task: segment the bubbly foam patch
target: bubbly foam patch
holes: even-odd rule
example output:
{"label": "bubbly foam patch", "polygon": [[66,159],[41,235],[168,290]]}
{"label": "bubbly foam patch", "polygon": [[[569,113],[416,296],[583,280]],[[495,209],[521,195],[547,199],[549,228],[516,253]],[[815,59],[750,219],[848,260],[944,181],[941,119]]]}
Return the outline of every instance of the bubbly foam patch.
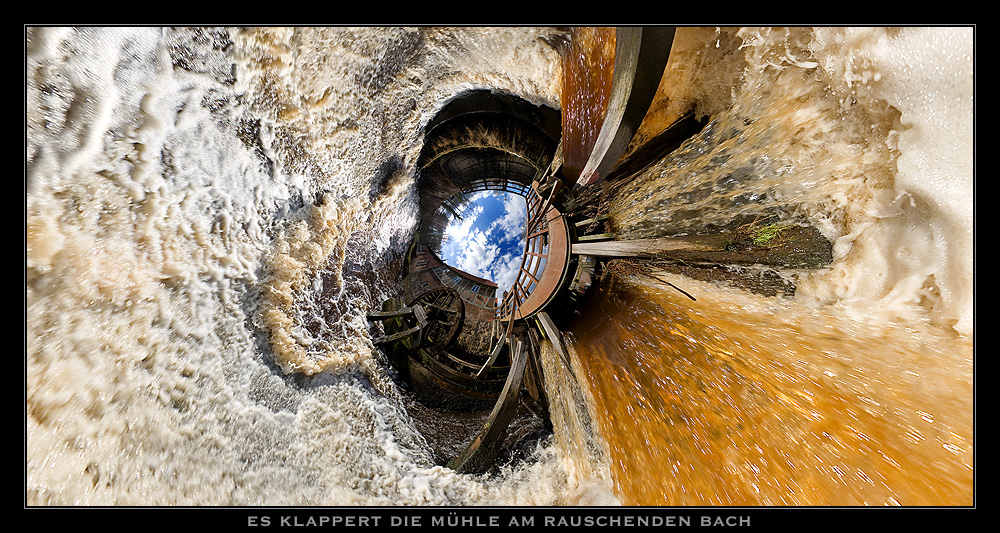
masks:
{"label": "bubbly foam patch", "polygon": [[[542,41],[550,30],[523,28],[456,29],[318,28],[243,29],[233,35],[200,28],[35,28],[26,42],[26,503],[33,505],[535,504],[612,502],[599,468],[573,457],[568,447],[542,446],[535,461],[504,469],[496,479],[462,476],[433,464],[395,398],[348,370],[366,366],[371,356],[360,302],[334,326],[349,334],[342,345],[312,340],[303,323],[317,270],[328,268],[341,281],[340,264],[371,264],[352,256],[343,234],[371,236],[359,251],[379,256],[393,235],[405,234],[408,219],[393,216],[414,185],[406,176],[390,181],[380,200],[369,200],[374,170],[394,155],[411,162],[421,143],[416,134],[441,103],[466,88],[490,87],[556,107],[559,100],[558,53]],[[971,255],[966,194],[970,186],[963,146],[943,144],[971,134],[955,128],[967,110],[953,99],[968,85],[940,80],[964,62],[962,30],[829,30],[816,31],[812,57],[800,35],[774,35],[765,58],[787,71],[780,87],[792,87],[803,72],[826,72],[834,99],[823,103],[833,110],[892,107],[880,144],[814,142],[813,161],[836,155],[801,176],[806,184],[835,173],[844,184],[812,205],[814,216],[837,241],[839,264],[814,283],[816,301],[875,306],[894,300],[932,306],[968,332]],[[730,80],[701,103],[716,113],[736,98]],[[893,150],[899,151],[897,181],[888,180],[877,163]],[[291,378],[274,372],[263,356],[273,348],[285,368],[303,368]],[[801,110],[789,126],[836,127]],[[908,75],[922,52],[944,68]],[[273,337],[256,338],[260,310]],[[703,77],[722,76],[727,69],[706,62]],[[732,43],[733,30],[720,41],[706,37],[705,46]],[[931,106],[917,98],[940,85]],[[955,175],[937,172],[944,160]],[[324,202],[303,201],[326,191]],[[786,45],[795,61],[780,60]],[[921,52],[922,39],[935,47]]]}
{"label": "bubbly foam patch", "polygon": [[828,287],[842,301],[863,308],[894,309],[906,315],[908,309],[925,309],[933,320],[963,334],[972,334],[973,296],[973,98],[972,28],[831,29],[821,28],[810,46],[843,103],[875,111],[886,105],[885,123],[892,127],[881,144],[870,143],[869,151],[883,149],[886,144],[897,154],[892,179],[869,189],[874,200],[859,210],[853,208],[848,230],[836,240],[844,260],[834,268]]}

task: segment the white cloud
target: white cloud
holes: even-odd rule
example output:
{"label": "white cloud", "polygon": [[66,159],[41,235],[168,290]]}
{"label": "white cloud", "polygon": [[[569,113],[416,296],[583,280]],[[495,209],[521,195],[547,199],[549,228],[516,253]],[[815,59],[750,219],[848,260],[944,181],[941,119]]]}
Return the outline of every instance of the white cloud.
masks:
{"label": "white cloud", "polygon": [[484,190],[482,191],[478,191],[467,197],[470,204],[476,203],[479,200],[486,197],[495,194],[490,190]]}
{"label": "white cloud", "polygon": [[472,227],[484,210],[483,206],[479,205],[474,205],[462,216],[461,220],[451,219],[445,231],[443,238],[444,241],[450,241],[458,243],[467,238]]}
{"label": "white cloud", "polygon": [[498,295],[502,295],[504,291],[507,291],[514,283],[520,267],[521,259],[521,255],[517,254],[507,254],[495,265],[494,274],[494,280],[498,286]]}
{"label": "white cloud", "polygon": [[488,239],[488,235],[478,230],[473,230],[464,241],[456,267],[469,273],[480,277],[489,278],[492,264],[499,253],[499,247]]}
{"label": "white cloud", "polygon": [[[522,257],[524,245],[523,234],[526,217],[525,199],[520,195],[490,191],[482,191],[470,197],[469,207],[460,219],[454,219],[445,230],[442,248],[442,255],[446,262],[473,275],[493,280],[498,286],[500,294],[512,286],[516,278]],[[492,194],[502,203],[502,214],[483,231],[474,228],[485,207],[474,202]]]}
{"label": "white cloud", "polygon": [[502,196],[504,210],[503,214],[494,224],[502,230],[507,238],[514,239],[523,239],[524,226],[526,222],[526,203],[524,197],[516,194],[507,193]]}

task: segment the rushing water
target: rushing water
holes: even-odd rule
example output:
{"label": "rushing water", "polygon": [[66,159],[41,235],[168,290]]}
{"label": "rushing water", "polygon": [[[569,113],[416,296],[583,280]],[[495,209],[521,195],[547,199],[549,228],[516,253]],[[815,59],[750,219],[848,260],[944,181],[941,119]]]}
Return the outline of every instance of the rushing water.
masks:
{"label": "rushing water", "polygon": [[733,295],[677,276],[668,279],[698,297],[697,301],[656,284],[629,283],[608,287],[577,326],[574,346],[592,386],[602,434],[608,435],[616,492],[626,504],[715,505],[970,505],[972,501],[972,397],[971,350],[969,342],[900,325],[891,327],[839,320],[774,299]]}
{"label": "rushing water", "polygon": [[[609,210],[617,232],[632,237],[703,231],[773,212],[818,227],[835,244],[833,265],[816,271],[784,272],[799,286],[794,299],[764,298],[664,273],[607,281],[595,303],[573,327],[575,349],[594,390],[595,411],[609,443],[615,490],[624,503],[698,505],[969,505],[973,503],[973,390],[971,213],[971,32],[958,28],[922,32],[799,28],[788,30],[746,29],[716,33],[716,43],[737,40],[745,53],[717,52],[715,61],[745,63],[743,85],[730,95],[714,93],[725,109],[714,113],[705,131],[611,198]],[[670,282],[695,298],[694,302],[664,283]],[[918,43],[921,36],[934,46],[933,52]],[[941,113],[955,113],[954,122],[941,118]]]}
{"label": "rushing water", "polygon": [[[970,504],[972,497],[972,32],[968,29],[686,30],[691,39],[675,46],[691,83],[690,98],[725,137],[698,140],[616,200],[613,215],[623,231],[649,231],[628,225],[635,211],[665,227],[711,220],[748,190],[820,228],[835,245],[835,263],[822,271],[795,274],[799,291],[794,298],[767,298],[678,277],[667,279],[697,297],[691,301],[654,279],[611,279],[598,288],[592,308],[568,333],[573,358],[567,362],[544,350],[555,432],[521,460],[489,476],[460,475],[441,466],[372,341],[364,313],[398,290],[399,260],[417,217],[413,169],[422,126],[447,99],[467,89],[488,87],[558,108],[560,56],[550,44],[558,30],[518,28],[242,28],[28,28],[26,32],[26,502],[30,505],[221,505],[904,504]],[[669,199],[680,192],[698,214],[686,219]]]}

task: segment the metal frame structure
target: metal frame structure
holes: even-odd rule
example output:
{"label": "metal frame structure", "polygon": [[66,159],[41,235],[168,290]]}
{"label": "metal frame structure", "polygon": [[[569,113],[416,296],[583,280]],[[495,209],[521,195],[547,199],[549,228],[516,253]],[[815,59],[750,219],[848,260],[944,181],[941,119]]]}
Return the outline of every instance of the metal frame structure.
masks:
{"label": "metal frame structure", "polygon": [[[647,111],[663,73],[673,38],[674,28],[635,28],[616,28],[616,49],[612,84],[599,135],[583,170],[574,176],[556,176],[552,166],[546,172],[543,154],[542,145],[523,144],[511,136],[500,136],[500,141],[518,147],[518,152],[504,152],[497,147],[479,144],[486,139],[470,135],[470,143],[458,147],[453,143],[426,143],[420,166],[433,186],[430,199],[440,202],[436,208],[453,209],[461,204],[455,189],[464,195],[480,190],[495,189],[521,193],[527,199],[528,219],[525,230],[525,248],[516,280],[498,307],[497,324],[506,324],[486,362],[471,379],[472,383],[488,378],[503,348],[509,346],[510,362],[503,389],[479,435],[448,465],[460,472],[480,472],[489,467],[498,452],[516,408],[531,361],[538,361],[538,334],[528,320],[533,318],[564,358],[559,332],[544,308],[558,296],[572,263],[570,228],[553,201],[563,187],[571,192],[598,184],[618,162]],[[427,126],[428,138],[445,140],[471,130],[459,129],[467,123],[502,124],[494,118],[508,114],[540,119],[530,121],[556,139],[555,124],[536,116],[518,101],[495,99],[485,92],[476,92],[472,98],[454,102]],[[429,220],[426,235],[431,241],[441,233],[443,213],[438,209]],[[558,138],[565,139],[575,132],[564,123]],[[522,177],[514,191],[509,176]],[[442,379],[428,371],[428,380]],[[543,196],[539,181],[547,183]],[[531,187],[521,185],[533,179]],[[445,376],[451,368],[439,370]],[[512,133],[510,127],[498,131]]]}
{"label": "metal frame structure", "polygon": [[565,277],[570,257],[570,243],[568,226],[562,214],[552,205],[551,198],[545,199],[538,193],[536,183],[526,198],[527,204],[527,221],[525,231],[525,249],[516,279],[510,290],[505,293],[497,312],[499,321],[508,321],[528,318],[543,308],[559,289]]}

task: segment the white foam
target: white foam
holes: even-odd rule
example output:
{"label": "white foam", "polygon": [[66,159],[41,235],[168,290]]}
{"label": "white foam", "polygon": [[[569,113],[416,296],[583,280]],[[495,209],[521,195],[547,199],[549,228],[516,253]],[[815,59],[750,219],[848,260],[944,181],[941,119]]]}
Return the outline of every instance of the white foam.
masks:
{"label": "white foam", "polygon": [[[906,309],[929,308],[929,318],[967,336],[973,332],[974,294],[973,188],[974,178],[974,67],[972,28],[826,28],[817,30],[813,48],[833,79],[842,81],[844,98],[876,111],[883,101],[899,114],[885,145],[868,147],[873,154],[886,148],[899,150],[889,190],[878,184],[869,190],[875,201],[859,204],[857,199],[847,199],[845,210],[851,214],[852,224],[846,234],[836,236],[836,250],[842,261],[836,265],[825,289],[804,284],[807,293],[815,288],[859,312],[879,308],[884,311],[906,313]],[[875,184],[876,176],[859,176]]]}
{"label": "white foam", "polygon": [[[488,483],[432,465],[389,390],[374,390],[368,381],[317,381],[302,389],[273,374],[257,347],[252,296],[276,234],[294,223],[299,199],[309,207],[315,191],[324,190],[347,209],[318,219],[370,235],[374,254],[386,250],[388,239],[405,231],[413,217],[395,217],[412,186],[411,176],[398,175],[380,203],[367,200],[372,172],[386,157],[398,154],[411,164],[419,148],[418,129],[444,101],[466,88],[491,87],[553,106],[559,101],[558,55],[538,38],[546,31],[521,28],[426,32],[426,54],[381,95],[370,94],[354,74],[371,71],[398,32],[385,28],[246,29],[224,53],[208,44],[200,48],[217,73],[236,65],[235,85],[172,64],[168,52],[175,39],[194,40],[195,29],[122,28],[32,29],[27,47],[26,348],[26,500],[31,504],[186,505],[421,504],[613,502],[601,479],[582,474],[568,495],[562,458],[547,450],[539,462],[506,472],[503,480]],[[872,289],[886,298],[917,293],[932,273],[942,290],[942,315],[957,320],[956,329],[971,332],[971,121],[969,44],[963,29],[911,30],[875,40],[863,53],[880,63],[881,85],[872,89],[899,108],[910,129],[902,133],[898,193],[917,201],[905,214],[930,221],[912,230],[897,213],[875,231],[860,226],[844,246],[857,250],[869,243],[877,256],[902,239],[908,253],[892,278]],[[368,363],[362,315],[347,316],[341,326],[359,342],[343,347],[342,360]],[[260,119],[260,146],[246,146],[235,133],[242,118]],[[927,66],[917,74],[909,64],[921,57]],[[853,284],[865,277],[860,270],[845,273]],[[958,64],[959,82],[947,83]],[[257,150],[274,165],[267,171]]]}
{"label": "white foam", "polygon": [[927,210],[935,243],[939,250],[937,254],[925,249],[917,242],[911,252],[913,261],[922,260],[934,274],[942,294],[938,312],[955,321],[955,330],[970,335],[973,327],[974,265],[973,217],[974,195],[974,66],[972,28],[909,28],[872,46],[870,58],[877,64],[882,75],[873,92],[901,111],[900,120],[906,128],[899,135],[900,154],[895,188],[899,194],[911,197],[914,210]]}

